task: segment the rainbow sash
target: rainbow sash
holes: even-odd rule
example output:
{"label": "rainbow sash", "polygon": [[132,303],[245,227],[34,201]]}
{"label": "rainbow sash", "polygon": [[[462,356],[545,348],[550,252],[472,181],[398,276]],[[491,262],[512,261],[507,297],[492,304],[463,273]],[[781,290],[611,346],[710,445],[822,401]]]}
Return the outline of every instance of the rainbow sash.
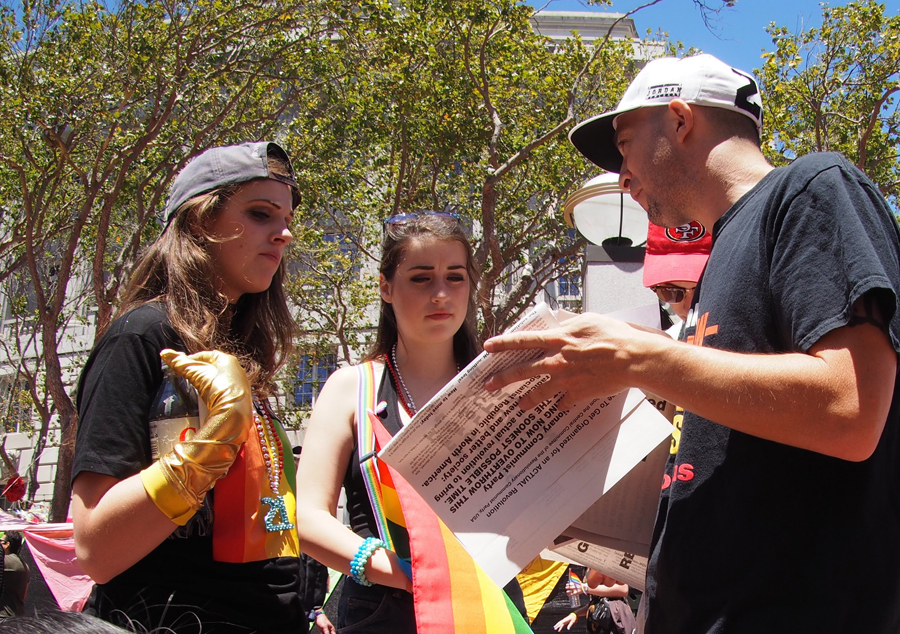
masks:
{"label": "rainbow sash", "polygon": [[400,475],[385,463],[377,459],[377,451],[392,438],[376,414],[376,388],[374,364],[370,361],[359,365],[359,401],[357,411],[357,440],[361,469],[381,537],[399,556],[412,583],[418,634],[530,634],[531,630],[504,591],[497,586],[471,557],[458,540],[421,497]]}
{"label": "rainbow sash", "polygon": [[282,519],[296,521],[296,500],[293,488],[295,483],[295,469],[293,457],[290,451],[291,445],[279,421],[273,415],[272,420],[281,442],[284,454],[284,468],[277,492],[272,491],[268,479],[262,450],[257,434],[253,430],[225,476],[216,483],[214,490],[213,508],[214,512],[213,559],[220,562],[241,563],[270,559],[281,556],[299,557],[300,551],[296,528],[272,533],[266,532],[264,519],[270,507],[261,504],[261,498],[274,495],[284,497],[286,516]]}

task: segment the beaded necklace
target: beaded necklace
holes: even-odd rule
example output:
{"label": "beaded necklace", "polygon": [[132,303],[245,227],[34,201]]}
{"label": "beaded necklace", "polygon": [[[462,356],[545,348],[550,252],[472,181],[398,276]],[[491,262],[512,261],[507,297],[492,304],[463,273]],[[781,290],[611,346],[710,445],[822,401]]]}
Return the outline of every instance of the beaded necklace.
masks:
{"label": "beaded necklace", "polygon": [[284,459],[283,446],[275,424],[266,406],[254,396],[254,409],[253,418],[267,471],[268,481],[274,497],[265,496],[261,497],[261,503],[270,506],[265,518],[265,527],[267,532],[276,532],[294,529],[294,524],[289,519],[284,497],[279,494],[280,483],[284,468]]}
{"label": "beaded necklace", "polygon": [[[390,356],[385,355],[385,362],[394,379],[395,385],[399,385],[401,389],[398,394],[400,398],[400,402],[411,418],[417,413],[417,408],[409,390],[406,385],[400,372],[399,365],[397,364],[396,355],[397,344],[395,343],[392,348]],[[460,369],[458,364],[456,368],[458,374]]]}
{"label": "beaded necklace", "polygon": [[417,412],[417,408],[407,387],[400,372],[396,359],[396,351],[397,345],[395,343],[391,351],[391,358],[386,360],[389,368],[395,380],[395,384],[399,383],[402,391],[399,395],[401,403],[411,418]]}

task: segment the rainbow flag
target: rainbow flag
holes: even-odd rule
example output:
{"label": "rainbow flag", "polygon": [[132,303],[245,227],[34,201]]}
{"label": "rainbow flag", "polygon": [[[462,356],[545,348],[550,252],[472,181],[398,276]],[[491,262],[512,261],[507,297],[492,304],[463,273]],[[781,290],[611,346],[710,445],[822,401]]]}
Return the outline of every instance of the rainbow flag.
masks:
{"label": "rainbow flag", "polygon": [[[370,420],[368,411],[377,399],[373,365],[370,361],[359,366],[360,375],[358,412],[365,412],[357,422],[357,441],[360,460],[360,467],[369,497],[380,536],[397,555],[408,577],[412,580],[411,560],[408,531],[391,472],[387,465],[376,458],[378,448],[373,426]],[[373,419],[378,420],[372,412]]]}
{"label": "rainbow flag", "polygon": [[[374,510],[384,512],[383,525],[389,530],[394,527],[402,527],[398,537],[406,536],[409,550],[411,574],[418,634],[531,634],[531,629],[503,590],[497,586],[471,557],[458,540],[409,483],[387,465],[376,458],[377,450],[390,440],[390,435],[375,414],[375,384],[373,363],[360,364],[360,407],[357,414],[359,447],[368,461],[377,463],[376,467],[365,467],[363,474],[387,474],[369,489],[380,492],[381,500],[371,502]],[[364,454],[362,444],[365,436],[367,445],[371,437],[372,449]],[[381,536],[386,542],[396,544],[400,539]],[[367,400],[361,399],[365,391]]]}
{"label": "rainbow flag", "polygon": [[572,569],[571,566],[568,570],[568,578],[567,583],[575,583],[581,585],[582,581]]}
{"label": "rainbow flag", "polygon": [[270,559],[281,556],[299,557],[300,551],[297,529],[268,533],[265,528],[264,519],[270,507],[261,503],[261,498],[277,494],[284,497],[286,516],[283,520],[296,522],[295,465],[290,449],[291,445],[279,421],[273,417],[273,422],[279,436],[284,454],[284,468],[279,484],[279,492],[272,492],[268,479],[261,446],[256,433],[251,433],[225,477],[217,482],[213,491],[213,507],[215,519],[215,528],[213,532],[213,557],[215,561],[242,563]]}

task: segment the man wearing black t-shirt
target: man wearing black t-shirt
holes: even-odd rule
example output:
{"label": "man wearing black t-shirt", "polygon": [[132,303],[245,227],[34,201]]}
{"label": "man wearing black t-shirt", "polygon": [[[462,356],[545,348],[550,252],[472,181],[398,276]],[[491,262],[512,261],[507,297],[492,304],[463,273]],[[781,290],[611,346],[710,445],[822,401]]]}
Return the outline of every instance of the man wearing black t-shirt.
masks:
{"label": "man wearing black t-shirt", "polygon": [[900,349],[900,233],[889,208],[873,183],[839,154],[815,154],[799,158],[787,167],[772,169],[759,149],[763,110],[754,78],[708,55],[651,61],[632,82],[616,110],[583,122],[569,133],[574,146],[598,166],[620,174],[620,183],[641,204],[654,224],[672,227],[695,221],[712,228],[713,248],[688,316],[685,341],[679,342],[604,316],[584,314],[553,331],[504,335],[484,343],[488,352],[537,347],[546,351],[541,360],[509,369],[487,380],[489,390],[541,373],[552,378],[521,401],[526,408],[562,390],[568,404],[638,386],[685,408],[682,427],[676,427],[652,541],[647,580],[644,631],[655,634],[845,632],[892,633],[900,631],[900,455],[900,400],[897,381],[897,354]]}

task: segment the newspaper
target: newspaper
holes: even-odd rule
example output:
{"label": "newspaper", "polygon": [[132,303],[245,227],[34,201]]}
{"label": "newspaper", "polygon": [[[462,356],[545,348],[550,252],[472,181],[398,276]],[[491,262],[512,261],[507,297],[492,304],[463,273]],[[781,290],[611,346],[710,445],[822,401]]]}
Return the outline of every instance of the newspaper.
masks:
{"label": "newspaper", "polygon": [[[583,512],[655,449],[672,431],[669,423],[638,389],[589,401],[567,411],[557,407],[561,394],[526,412],[518,409],[518,400],[547,377],[534,377],[490,394],[484,387],[484,380],[502,369],[539,357],[541,350],[524,350],[492,354],[482,353],[439,392],[379,454],[379,458],[391,465],[417,490],[492,579],[502,587],[581,516]],[[545,304],[537,305],[510,330],[545,330],[560,324]]]}
{"label": "newspaper", "polygon": [[[546,559],[569,562],[590,567],[642,591],[645,589],[645,579],[651,540],[658,504],[659,490],[669,450],[669,443],[661,443],[654,451],[638,464],[610,490],[585,511],[541,556]],[[671,422],[675,412],[674,404],[647,393],[647,400]],[[646,324],[644,317],[632,311],[623,311],[614,315],[622,319]]]}
{"label": "newspaper", "polygon": [[633,588],[644,592],[648,558],[625,551],[605,547],[575,539],[566,539],[555,544],[548,550],[542,552],[541,557],[548,560],[582,565],[595,570]]}
{"label": "newspaper", "polygon": [[592,568],[621,582],[643,591],[653,529],[658,503],[660,485],[669,449],[668,443],[661,443],[654,451],[638,464],[609,491],[592,505],[542,554],[542,558],[574,563]]}
{"label": "newspaper", "polygon": [[648,556],[664,470],[669,449],[668,443],[661,443],[655,450],[633,468],[621,481],[592,505],[562,533],[569,537],[643,556]]}

